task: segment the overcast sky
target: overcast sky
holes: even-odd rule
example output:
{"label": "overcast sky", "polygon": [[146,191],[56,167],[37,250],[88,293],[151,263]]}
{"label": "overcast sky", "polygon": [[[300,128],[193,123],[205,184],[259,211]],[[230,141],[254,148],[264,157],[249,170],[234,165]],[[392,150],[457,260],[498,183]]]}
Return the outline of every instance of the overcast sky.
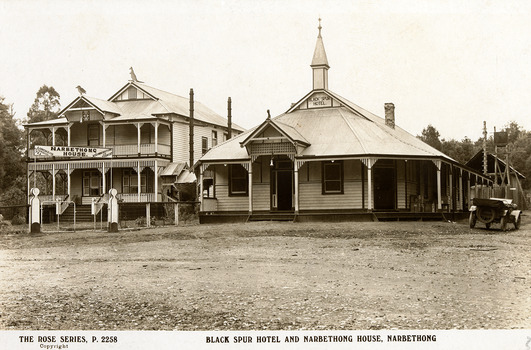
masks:
{"label": "overcast sky", "polygon": [[0,93],[7,103],[13,103],[18,118],[25,117],[39,87],[45,84],[53,86],[60,94],[63,108],[78,96],[75,86],[81,85],[89,96],[107,99],[130,80],[129,67],[134,67],[137,77],[149,85],[183,96],[193,87],[196,99],[225,117],[227,96],[233,98],[233,121],[247,128],[257,125],[267,117],[266,109],[270,109],[273,116],[281,114],[311,90],[311,62],[317,35],[318,17],[322,18],[322,35],[330,66],[329,89],[380,116],[384,115],[384,102],[394,102],[396,109],[396,123],[416,136],[429,124],[434,125],[445,139],[469,137],[474,140],[480,137],[484,119],[490,132],[513,120],[531,131],[531,2],[522,0],[498,1],[477,0],[415,1],[316,1],[312,0],[290,1],[164,1],[158,0],[99,1],[22,1],[0,0]]}

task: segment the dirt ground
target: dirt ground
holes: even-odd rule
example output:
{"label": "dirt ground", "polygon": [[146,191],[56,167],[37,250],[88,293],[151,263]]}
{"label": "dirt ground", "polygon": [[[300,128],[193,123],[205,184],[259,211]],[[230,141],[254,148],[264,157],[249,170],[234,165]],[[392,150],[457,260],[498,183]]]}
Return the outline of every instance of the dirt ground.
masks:
{"label": "dirt ground", "polygon": [[483,228],[469,229],[467,223],[432,222],[326,223],[289,223],[267,222],[220,225],[192,225],[184,227],[165,227],[115,233],[82,231],[38,234],[0,234],[0,329],[9,330],[262,330],[383,329],[510,329],[531,328],[531,220],[524,216],[521,229],[502,232],[495,227],[488,231]]}

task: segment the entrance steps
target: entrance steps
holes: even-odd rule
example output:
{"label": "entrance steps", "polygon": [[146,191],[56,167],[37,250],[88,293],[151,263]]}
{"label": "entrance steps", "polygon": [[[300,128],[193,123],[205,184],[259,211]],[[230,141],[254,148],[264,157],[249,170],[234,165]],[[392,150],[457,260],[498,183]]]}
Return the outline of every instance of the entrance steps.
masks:
{"label": "entrance steps", "polygon": [[[94,217],[91,213],[91,205],[76,205],[76,222],[94,222]],[[69,222],[73,223],[74,219],[74,206],[70,205],[61,216],[60,220],[63,222]],[[100,219],[101,212],[103,212],[103,219],[105,222],[107,215],[107,208],[105,205],[97,215],[96,219],[99,223]]]}
{"label": "entrance steps", "polygon": [[258,214],[253,214],[248,217],[247,221],[251,222],[252,221],[294,221],[295,217],[295,213],[260,213]]}

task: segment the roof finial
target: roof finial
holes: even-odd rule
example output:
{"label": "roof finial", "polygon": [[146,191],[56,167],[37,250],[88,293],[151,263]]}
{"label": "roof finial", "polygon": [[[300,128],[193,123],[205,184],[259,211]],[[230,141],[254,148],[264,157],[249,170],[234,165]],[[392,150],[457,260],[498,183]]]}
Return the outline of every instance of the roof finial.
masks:
{"label": "roof finial", "polygon": [[267,119],[270,120],[271,118],[270,111],[268,108],[267,112],[267,116],[268,114]]}
{"label": "roof finial", "polygon": [[318,28],[319,32],[318,37],[321,37],[321,30],[322,28],[321,23],[321,19],[319,16],[318,22],[319,20],[319,24]]}

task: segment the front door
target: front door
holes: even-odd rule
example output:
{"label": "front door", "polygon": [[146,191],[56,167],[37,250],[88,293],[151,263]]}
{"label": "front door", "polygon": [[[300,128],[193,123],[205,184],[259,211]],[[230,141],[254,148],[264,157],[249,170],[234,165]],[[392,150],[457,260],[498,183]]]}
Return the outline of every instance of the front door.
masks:
{"label": "front door", "polygon": [[293,210],[293,162],[288,159],[286,160],[282,160],[274,161],[274,165],[271,174],[272,178],[271,195],[271,206],[272,210],[287,211]]}
{"label": "front door", "polygon": [[374,205],[375,209],[380,210],[392,210],[396,209],[396,188],[395,167],[373,167],[374,183]]}

